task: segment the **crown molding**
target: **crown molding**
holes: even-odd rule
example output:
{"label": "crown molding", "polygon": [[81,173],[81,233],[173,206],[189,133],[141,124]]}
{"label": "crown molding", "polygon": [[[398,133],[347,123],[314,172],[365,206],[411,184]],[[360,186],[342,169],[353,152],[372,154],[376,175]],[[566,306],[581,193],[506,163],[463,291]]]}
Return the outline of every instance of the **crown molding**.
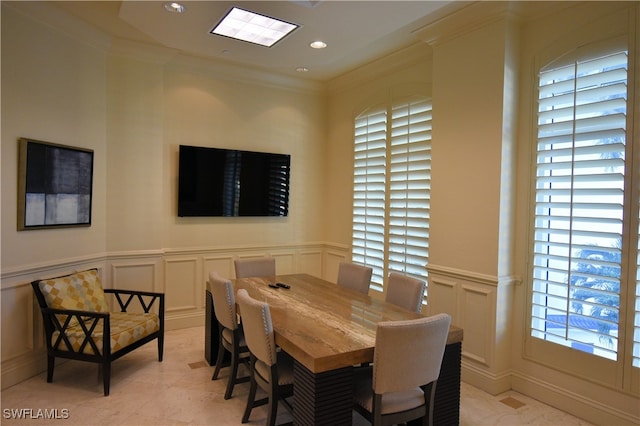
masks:
{"label": "crown molding", "polygon": [[328,93],[338,93],[366,83],[384,76],[412,66],[430,60],[432,55],[431,50],[421,42],[417,41],[403,48],[397,50],[387,55],[378,58],[353,70],[352,70],[330,80],[326,84]]}
{"label": "crown molding", "polygon": [[475,2],[418,29],[413,32],[416,37],[433,47],[439,44],[447,42],[462,35],[473,31],[506,16],[510,9],[510,2]]}
{"label": "crown molding", "polygon": [[22,15],[26,18],[44,25],[55,31],[66,35],[77,41],[93,47],[97,47],[104,50],[110,47],[111,41],[110,37],[105,33],[86,23],[66,12],[46,2],[38,1],[2,1],[0,7],[10,9]]}

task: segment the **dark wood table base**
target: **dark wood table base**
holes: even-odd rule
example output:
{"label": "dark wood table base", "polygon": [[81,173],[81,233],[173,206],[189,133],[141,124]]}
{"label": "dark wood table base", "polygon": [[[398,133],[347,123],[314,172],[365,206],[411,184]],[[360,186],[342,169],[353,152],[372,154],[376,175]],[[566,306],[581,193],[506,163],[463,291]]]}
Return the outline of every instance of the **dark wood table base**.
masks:
{"label": "dark wood table base", "polygon": [[[436,387],[433,422],[436,426],[455,426],[459,425],[460,413],[460,391],[461,369],[461,342],[450,343],[446,346],[440,373]],[[421,420],[415,420],[407,423],[407,426],[419,426],[423,424]]]}
{"label": "dark wood table base", "polygon": [[[310,371],[300,363],[294,362],[294,425],[307,425],[348,426],[352,424],[352,384],[353,366],[317,374]],[[434,425],[442,426],[459,425],[461,362],[461,342],[447,344],[441,368],[440,376],[437,383],[434,407]],[[408,426],[422,425],[422,420],[408,422]]]}
{"label": "dark wood table base", "polygon": [[294,365],[294,408],[293,413],[294,425],[305,425],[350,426],[352,422],[353,388],[353,367],[347,367],[320,373],[313,373],[300,363],[296,361]]}

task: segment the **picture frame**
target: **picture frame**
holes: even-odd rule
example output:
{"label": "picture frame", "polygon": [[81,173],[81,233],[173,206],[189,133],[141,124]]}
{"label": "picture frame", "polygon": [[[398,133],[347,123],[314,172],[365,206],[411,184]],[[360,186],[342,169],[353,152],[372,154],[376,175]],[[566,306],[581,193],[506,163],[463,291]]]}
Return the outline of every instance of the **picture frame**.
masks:
{"label": "picture frame", "polygon": [[91,226],[93,169],[94,150],[23,138],[19,138],[17,225],[18,231],[38,229]]}

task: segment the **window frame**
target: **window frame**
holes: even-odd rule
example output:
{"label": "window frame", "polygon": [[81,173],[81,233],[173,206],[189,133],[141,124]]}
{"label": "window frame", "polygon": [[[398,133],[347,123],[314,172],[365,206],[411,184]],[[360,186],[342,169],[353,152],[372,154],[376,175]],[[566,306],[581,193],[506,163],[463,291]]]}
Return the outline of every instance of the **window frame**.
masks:
{"label": "window frame", "polygon": [[[428,145],[428,167],[425,172],[428,176],[428,186],[427,195],[430,191],[431,150],[432,97],[421,94],[412,94],[403,96],[393,97],[387,101],[383,102],[362,110],[359,114],[355,114],[353,127],[354,135],[354,188],[352,211],[352,261],[372,267],[373,271],[371,289],[382,294],[386,294],[386,283],[390,272],[395,271],[426,281],[427,277],[426,262],[428,258],[428,236],[425,246],[427,252],[423,266],[400,270],[396,267],[389,266],[393,263],[391,249],[393,245],[390,241],[390,232],[393,208],[392,203],[392,179],[394,163],[392,163],[394,154],[394,113],[396,109],[419,103],[428,103],[428,139],[424,144]],[[385,113],[385,128],[384,135],[385,147],[384,160],[385,164],[384,169],[383,217],[382,232],[382,241],[376,241],[370,249],[374,252],[381,252],[381,258],[368,256],[364,247],[356,244],[356,232],[356,228],[362,221],[356,221],[356,203],[359,198],[356,189],[357,184],[358,162],[357,154],[358,120],[364,120],[368,115]],[[429,203],[429,194],[425,201]],[[424,299],[425,303],[427,295],[425,291]],[[428,207],[427,209],[427,224],[428,222]],[[422,269],[422,274],[417,270]]]}
{"label": "window frame", "polygon": [[[537,106],[531,110],[531,137],[529,215],[529,236],[527,240],[527,273],[525,282],[527,283],[525,314],[524,358],[613,388],[636,392],[640,391],[640,368],[632,368],[633,333],[636,298],[636,289],[640,284],[639,266],[640,262],[639,232],[640,196],[640,154],[638,132],[638,126],[634,126],[634,119],[637,123],[638,113],[636,106],[638,97],[638,78],[636,77],[637,47],[626,35],[586,43],[564,55],[556,55],[556,59],[550,60],[551,54],[537,56],[534,62],[532,104]],[[620,281],[620,310],[618,324],[619,330],[618,361],[606,359],[537,338],[532,336],[533,270],[536,197],[536,165],[538,138],[537,109],[538,95],[538,73],[542,70],[572,62],[578,57],[595,56],[604,50],[612,49],[622,43],[628,52],[627,83],[627,106],[625,160],[624,195],[622,233],[622,247]]]}

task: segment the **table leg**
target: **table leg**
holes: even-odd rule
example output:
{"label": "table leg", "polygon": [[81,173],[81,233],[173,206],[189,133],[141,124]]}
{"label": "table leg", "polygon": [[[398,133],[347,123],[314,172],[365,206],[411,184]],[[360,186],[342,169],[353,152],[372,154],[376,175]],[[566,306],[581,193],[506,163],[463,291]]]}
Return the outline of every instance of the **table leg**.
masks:
{"label": "table leg", "polygon": [[352,422],[352,407],[353,367],[347,367],[321,373],[313,373],[300,363],[296,361],[294,365],[294,404],[293,421],[294,425],[335,426],[350,426]]}

